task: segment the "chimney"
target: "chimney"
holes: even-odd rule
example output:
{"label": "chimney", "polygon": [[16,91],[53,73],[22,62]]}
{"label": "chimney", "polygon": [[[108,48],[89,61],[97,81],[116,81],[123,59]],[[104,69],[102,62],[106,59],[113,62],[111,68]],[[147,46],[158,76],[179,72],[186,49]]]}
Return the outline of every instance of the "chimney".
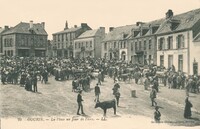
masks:
{"label": "chimney", "polygon": [[45,28],[45,22],[41,22],[41,24],[43,28],[44,30]]}
{"label": "chimney", "polygon": [[81,27],[83,28],[88,26],[87,23],[81,23]]}
{"label": "chimney", "polygon": [[64,30],[68,29],[68,22],[66,21]]}
{"label": "chimney", "polygon": [[30,29],[34,28],[33,27],[33,21],[31,19],[30,24]]}
{"label": "chimney", "polygon": [[9,28],[9,26],[4,26],[5,30],[8,30]]}
{"label": "chimney", "polygon": [[166,14],[166,19],[173,17],[173,12],[170,8]]}
{"label": "chimney", "polygon": [[109,27],[109,32],[110,32],[114,30],[114,27]]}
{"label": "chimney", "polygon": [[77,25],[74,25],[74,28],[77,28]]}
{"label": "chimney", "polygon": [[144,22],[136,22],[136,26],[140,26],[144,24]]}

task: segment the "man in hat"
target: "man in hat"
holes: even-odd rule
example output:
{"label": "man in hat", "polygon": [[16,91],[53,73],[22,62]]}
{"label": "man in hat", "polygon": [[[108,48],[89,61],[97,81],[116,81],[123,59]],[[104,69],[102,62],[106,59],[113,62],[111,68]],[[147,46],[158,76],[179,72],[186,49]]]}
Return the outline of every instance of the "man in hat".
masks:
{"label": "man in hat", "polygon": [[115,94],[118,90],[120,87],[119,83],[117,82],[119,81],[117,81],[114,86],[112,90],[113,90],[113,95],[115,95]]}
{"label": "man in hat", "polygon": [[116,102],[117,100],[117,105],[119,108],[119,99],[121,94],[120,93],[118,89],[115,94]]}
{"label": "man in hat", "polygon": [[159,107],[157,106],[156,105],[154,115],[154,119],[156,123],[159,123],[160,121],[161,114],[159,110],[158,111]]}
{"label": "man in hat", "polygon": [[85,115],[83,114],[85,114],[83,110],[82,100],[83,102],[84,100],[82,98],[82,91],[79,91],[78,95],[77,96],[77,100],[78,106],[77,115],[81,115],[79,113],[80,108],[81,110],[81,114]]}
{"label": "man in hat", "polygon": [[146,75],[144,82],[144,89],[147,90],[148,90],[149,85],[150,87],[150,82],[148,76]]}
{"label": "man in hat", "polygon": [[98,82],[95,87],[95,100],[93,101],[98,102],[99,102],[100,89],[99,85],[98,87]]}
{"label": "man in hat", "polygon": [[152,104],[153,107],[155,105],[156,107],[157,104],[155,100],[156,96],[157,93],[155,88],[153,86],[152,89],[150,93],[150,97]]}

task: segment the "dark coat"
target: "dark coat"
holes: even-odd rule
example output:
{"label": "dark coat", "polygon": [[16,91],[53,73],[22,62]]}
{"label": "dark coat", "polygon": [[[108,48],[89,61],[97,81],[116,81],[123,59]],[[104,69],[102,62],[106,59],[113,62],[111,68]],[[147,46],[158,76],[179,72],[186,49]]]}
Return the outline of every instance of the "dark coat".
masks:
{"label": "dark coat", "polygon": [[78,94],[77,99],[78,104],[79,103],[83,101],[82,96],[81,94]]}
{"label": "dark coat", "polygon": [[95,86],[95,95],[100,94],[100,87],[99,86]]}
{"label": "dark coat", "polygon": [[184,117],[186,118],[190,118],[192,116],[191,111],[191,107],[193,106],[189,100],[188,101],[188,97],[187,99],[186,97],[185,104]]}

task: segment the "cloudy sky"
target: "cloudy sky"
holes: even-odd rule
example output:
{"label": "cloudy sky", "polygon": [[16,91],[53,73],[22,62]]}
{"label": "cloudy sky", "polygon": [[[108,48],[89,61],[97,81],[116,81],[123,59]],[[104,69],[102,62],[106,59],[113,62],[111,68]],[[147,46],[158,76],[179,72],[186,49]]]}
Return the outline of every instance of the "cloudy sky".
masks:
{"label": "cloudy sky", "polygon": [[146,22],[165,17],[165,13],[166,13],[168,9],[173,9],[174,14],[178,14],[189,11],[195,9],[200,8],[200,0],[0,0],[0,27],[4,27],[6,25],[10,26],[14,26],[20,22],[28,22],[32,20],[36,23],[45,22],[46,26],[46,30],[49,35],[49,39],[51,39],[53,33],[63,30],[66,19],[68,22],[70,28],[75,25],[79,25],[82,23],[87,23],[91,28],[96,29],[101,26],[105,26],[107,31],[109,26],[114,26],[114,27],[132,24],[136,23],[138,21],[142,21]]}

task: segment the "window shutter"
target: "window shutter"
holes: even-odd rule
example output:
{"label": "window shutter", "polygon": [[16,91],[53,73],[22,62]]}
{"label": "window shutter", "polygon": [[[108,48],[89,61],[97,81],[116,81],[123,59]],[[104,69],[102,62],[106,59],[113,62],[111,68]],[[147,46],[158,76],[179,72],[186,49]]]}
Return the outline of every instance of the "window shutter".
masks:
{"label": "window shutter", "polygon": [[182,35],[182,48],[186,47],[185,46],[184,35]]}
{"label": "window shutter", "polygon": [[170,37],[168,37],[167,40],[167,49],[170,49],[170,44],[169,46],[170,42]]}
{"label": "window shutter", "polygon": [[173,49],[173,36],[171,39],[170,46],[171,48],[169,49]]}
{"label": "window shutter", "polygon": [[163,50],[167,49],[164,47],[166,47],[165,42],[165,38],[163,38],[163,47],[162,45]]}
{"label": "window shutter", "polygon": [[178,35],[176,38],[176,47],[178,50]]}
{"label": "window shutter", "polygon": [[160,50],[160,39],[158,39],[158,50]]}

